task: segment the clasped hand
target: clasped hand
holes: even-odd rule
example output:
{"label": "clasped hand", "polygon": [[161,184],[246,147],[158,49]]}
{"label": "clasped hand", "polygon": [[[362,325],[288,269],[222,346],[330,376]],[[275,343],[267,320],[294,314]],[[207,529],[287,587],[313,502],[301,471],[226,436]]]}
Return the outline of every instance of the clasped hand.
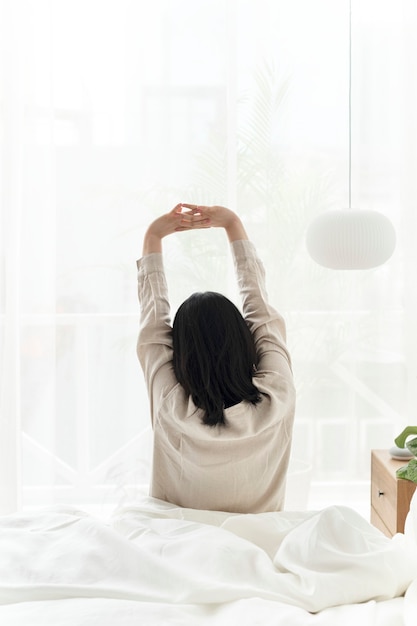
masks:
{"label": "clasped hand", "polygon": [[178,232],[185,230],[207,228],[212,227],[211,220],[209,216],[210,210],[213,207],[208,207],[183,203],[177,205],[172,212],[179,220],[178,226],[174,230]]}
{"label": "clasped hand", "polygon": [[231,210],[221,206],[204,206],[184,203],[180,203],[174,207],[171,211],[154,220],[150,225],[145,236],[143,250],[144,254],[161,251],[161,242],[164,237],[175,232],[199,229],[205,229],[213,227],[224,227],[230,240],[240,238],[245,240],[246,234],[242,224],[238,216]]}

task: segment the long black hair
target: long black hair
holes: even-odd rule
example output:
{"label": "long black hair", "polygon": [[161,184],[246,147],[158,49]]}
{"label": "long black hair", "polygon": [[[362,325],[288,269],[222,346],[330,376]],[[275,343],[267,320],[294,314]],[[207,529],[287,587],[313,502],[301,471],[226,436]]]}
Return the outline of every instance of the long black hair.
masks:
{"label": "long black hair", "polygon": [[261,400],[261,396],[253,381],[254,372],[258,361],[253,337],[240,311],[230,300],[221,294],[210,292],[195,293],[182,303],[175,316],[173,324],[173,367],[177,379],[196,406],[204,411],[203,422],[210,426],[225,425],[224,408],[245,400],[255,404]]}

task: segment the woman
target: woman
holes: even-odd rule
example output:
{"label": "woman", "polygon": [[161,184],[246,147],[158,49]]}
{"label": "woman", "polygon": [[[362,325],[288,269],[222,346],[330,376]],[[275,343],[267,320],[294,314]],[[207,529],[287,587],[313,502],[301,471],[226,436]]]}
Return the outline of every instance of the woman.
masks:
{"label": "woman", "polygon": [[[143,256],[138,262],[138,291],[141,310],[141,323],[137,351],[147,385],[154,436],[154,445],[151,496],[183,507],[243,513],[281,510],[284,504],[286,476],[289,460],[295,404],[295,396],[290,359],[285,343],[285,325],[281,316],[267,302],[263,267],[239,217],[226,207],[179,204],[170,212],[151,223],[144,237]],[[171,233],[211,227],[223,227],[230,243],[243,307],[243,316],[227,298],[215,293],[194,294],[180,306],[171,328],[169,304],[162,255],[162,239]]]}

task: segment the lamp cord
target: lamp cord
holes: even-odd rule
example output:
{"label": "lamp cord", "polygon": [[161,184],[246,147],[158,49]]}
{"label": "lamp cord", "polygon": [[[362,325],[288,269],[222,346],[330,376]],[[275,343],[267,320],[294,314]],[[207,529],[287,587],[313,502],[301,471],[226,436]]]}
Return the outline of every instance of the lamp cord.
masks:
{"label": "lamp cord", "polygon": [[348,158],[349,162],[348,167],[349,189],[348,188],[349,202],[349,209],[351,209],[351,187],[352,169],[351,165],[352,155],[351,129],[352,123],[352,104],[351,106],[352,94],[352,23],[351,0],[349,0],[349,68],[348,97],[349,101],[348,112],[348,119],[349,133],[348,150],[349,154]]}

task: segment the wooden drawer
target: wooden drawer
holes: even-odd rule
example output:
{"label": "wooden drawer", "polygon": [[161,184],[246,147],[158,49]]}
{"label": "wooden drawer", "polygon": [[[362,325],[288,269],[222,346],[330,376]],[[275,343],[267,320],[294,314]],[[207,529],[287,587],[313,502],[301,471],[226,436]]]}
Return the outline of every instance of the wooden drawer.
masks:
{"label": "wooden drawer", "polygon": [[401,479],[397,479],[396,474],[397,469],[407,464],[407,461],[397,461],[392,459],[387,450],[373,450],[371,460],[371,522],[386,534],[391,536],[398,532],[404,532],[404,526],[406,517],[409,510],[410,502],[413,494],[416,488],[416,484],[410,481]]}

